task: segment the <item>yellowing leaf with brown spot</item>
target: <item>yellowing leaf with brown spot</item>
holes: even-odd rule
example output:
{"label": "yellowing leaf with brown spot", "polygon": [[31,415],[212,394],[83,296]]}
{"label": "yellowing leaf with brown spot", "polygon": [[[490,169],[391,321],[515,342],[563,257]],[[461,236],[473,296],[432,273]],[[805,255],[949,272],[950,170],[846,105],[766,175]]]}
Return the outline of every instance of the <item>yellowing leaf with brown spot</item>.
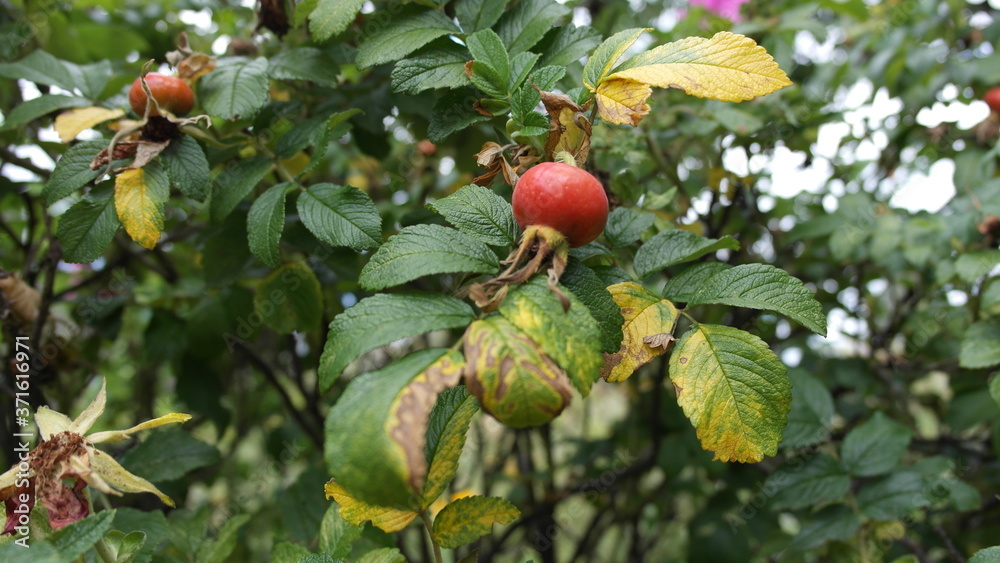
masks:
{"label": "yellowing leaf with brown spot", "polygon": [[620,78],[612,78],[602,82],[597,88],[595,94],[601,118],[611,123],[637,126],[643,117],[649,113],[650,108],[646,101],[653,92],[647,84],[635,80]]}
{"label": "yellowing leaf with brown spot", "polygon": [[[669,346],[667,337],[673,332],[678,316],[677,308],[670,302],[661,299],[635,282],[623,282],[607,287],[615,302],[620,308],[624,318],[622,343],[618,353],[605,355],[605,363],[602,373],[608,382],[619,382],[628,379],[636,369],[664,353]],[[652,346],[660,342],[664,345]]]}
{"label": "yellowing leaf with brown spot", "polygon": [[688,94],[703,98],[735,102],[749,100],[775,91],[793,84],[765,49],[746,36],[729,32],[719,32],[709,39],[693,37],[666,44],[635,56],[622,63],[606,80],[627,79],[665,88],[669,87],[682,89]]}
{"label": "yellowing leaf with brown spot", "polygon": [[345,491],[341,486],[331,479],[324,487],[326,498],[335,500],[340,507],[339,512],[342,518],[352,525],[359,526],[364,522],[370,520],[372,524],[387,533],[392,533],[402,530],[416,518],[417,512],[386,507],[371,505],[358,500]]}
{"label": "yellowing leaf with brown spot", "polygon": [[704,449],[715,452],[715,461],[759,462],[766,455],[775,456],[790,408],[791,386],[785,367],[763,340],[749,333],[728,326],[701,324],[688,331],[676,344],[670,358],[669,373],[676,390],[678,403],[693,425]]}
{"label": "yellowing leaf with brown spot", "polygon": [[148,249],[154,249],[164,225],[163,203],[169,198],[169,185],[165,175],[158,167],[151,171],[150,167],[125,171],[117,176],[115,182],[115,206],[119,219],[127,232],[137,244]]}
{"label": "yellowing leaf with brown spot", "polygon": [[124,111],[120,109],[111,109],[94,106],[82,108],[72,109],[61,113],[55,118],[54,127],[63,143],[67,143],[73,140],[82,132],[106,121],[124,116]]}

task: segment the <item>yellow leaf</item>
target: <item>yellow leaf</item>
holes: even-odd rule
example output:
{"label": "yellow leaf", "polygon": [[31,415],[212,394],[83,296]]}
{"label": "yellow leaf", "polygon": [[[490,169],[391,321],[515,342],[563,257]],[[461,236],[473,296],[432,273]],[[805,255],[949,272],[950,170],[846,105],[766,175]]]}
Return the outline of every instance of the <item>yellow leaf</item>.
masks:
{"label": "yellow leaf", "polygon": [[126,231],[136,243],[148,249],[154,249],[164,225],[163,203],[167,198],[169,188],[159,180],[149,177],[144,168],[125,171],[117,176],[115,182],[115,205],[118,216]]}
{"label": "yellow leaf", "polygon": [[748,37],[730,32],[720,32],[709,39],[693,37],[660,46],[627,60],[606,79],[630,79],[658,87],[670,87],[682,89],[688,94],[699,97],[734,102],[747,100],[776,91],[792,83],[767,51]]}
{"label": "yellow leaf", "polygon": [[371,520],[373,525],[388,533],[392,533],[402,530],[414,520],[418,514],[414,511],[402,510],[393,508],[371,505],[358,500],[345,491],[341,486],[331,479],[324,487],[326,498],[335,500],[340,507],[339,512],[343,519],[353,525],[360,526],[363,522]]}
{"label": "yellow leaf", "polygon": [[602,82],[598,87],[595,93],[599,112],[602,119],[611,123],[637,126],[643,117],[649,113],[650,108],[646,101],[653,92],[647,84],[634,80],[622,78],[612,78]]}
{"label": "yellow leaf", "polygon": [[623,339],[619,352],[606,356],[603,371],[606,380],[610,382],[620,382],[630,377],[634,371],[665,352],[669,344],[668,336],[673,332],[678,316],[677,309],[670,301],[660,299],[635,282],[623,282],[607,287],[621,311],[625,321],[623,325]]}
{"label": "yellow leaf", "polygon": [[728,326],[701,324],[689,331],[676,343],[669,362],[669,374],[676,391],[678,404],[692,423],[704,449],[715,452],[715,461],[760,462],[765,455],[775,455],[790,408],[792,383],[786,374],[786,368],[763,340],[749,333]]}
{"label": "yellow leaf", "polygon": [[124,116],[124,111],[120,109],[109,109],[101,107],[93,106],[82,108],[72,109],[61,113],[55,118],[54,127],[63,143],[67,143],[73,140],[82,132],[106,121]]}

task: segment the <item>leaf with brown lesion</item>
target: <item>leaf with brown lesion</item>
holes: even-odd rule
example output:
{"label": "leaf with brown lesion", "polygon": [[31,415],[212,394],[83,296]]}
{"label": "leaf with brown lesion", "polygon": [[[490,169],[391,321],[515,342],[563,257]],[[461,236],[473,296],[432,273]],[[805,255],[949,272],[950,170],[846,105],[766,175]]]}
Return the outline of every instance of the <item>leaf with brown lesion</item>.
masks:
{"label": "leaf with brown lesion", "polygon": [[650,106],[646,103],[653,91],[648,84],[634,80],[623,78],[611,78],[601,83],[595,93],[599,113],[602,119],[611,123],[635,126],[650,112]]}
{"label": "leaf with brown lesion", "polygon": [[620,308],[624,318],[622,343],[618,353],[605,355],[605,363],[602,369],[602,375],[608,382],[619,382],[629,378],[636,369],[648,363],[668,350],[675,340],[672,334],[678,318],[678,311],[671,302],[661,299],[635,282],[621,282],[607,288]]}
{"label": "leaf with brown lesion", "polygon": [[408,471],[409,483],[414,491],[422,490],[427,472],[427,461],[424,451],[426,440],[426,426],[435,403],[441,392],[458,384],[461,378],[465,363],[461,354],[455,351],[450,351],[442,356],[407,384],[397,396],[390,408],[385,424],[386,433],[401,453]]}

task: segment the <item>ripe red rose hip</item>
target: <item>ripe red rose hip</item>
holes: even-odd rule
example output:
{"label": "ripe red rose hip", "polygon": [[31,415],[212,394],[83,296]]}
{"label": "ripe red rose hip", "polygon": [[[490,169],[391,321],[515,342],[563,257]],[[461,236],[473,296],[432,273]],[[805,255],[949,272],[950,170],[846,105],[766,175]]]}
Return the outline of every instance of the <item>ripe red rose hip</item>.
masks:
{"label": "ripe red rose hip", "polygon": [[[161,108],[174,114],[180,116],[187,114],[192,108],[194,104],[194,97],[191,88],[180,78],[153,73],[147,73],[145,79],[150,91]],[[132,85],[129,92],[129,98],[130,106],[137,115],[144,116],[148,97],[142,87],[141,80],[137,78]],[[160,115],[155,106],[151,110],[150,116]]]}
{"label": "ripe red rose hip", "polygon": [[530,225],[544,225],[553,228],[566,236],[571,247],[578,247],[593,241],[603,232],[608,216],[608,200],[603,187],[599,181],[586,171],[571,165],[559,162],[546,162],[532,167],[519,179],[513,193],[512,202],[514,216],[522,230]]}
{"label": "ripe red rose hip", "polygon": [[1000,113],[1000,87],[993,87],[986,92],[983,99],[994,113]]}

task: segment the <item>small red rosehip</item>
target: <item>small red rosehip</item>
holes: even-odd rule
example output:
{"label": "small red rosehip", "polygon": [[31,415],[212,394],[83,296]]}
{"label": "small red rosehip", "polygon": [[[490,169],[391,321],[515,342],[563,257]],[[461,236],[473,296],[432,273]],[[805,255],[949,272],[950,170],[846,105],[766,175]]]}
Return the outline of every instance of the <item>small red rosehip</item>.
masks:
{"label": "small red rosehip", "polygon": [[983,99],[994,113],[1000,113],[1000,87],[993,87],[986,92]]}
{"label": "small red rosehip", "polygon": [[[178,116],[183,116],[191,110],[194,104],[194,96],[190,86],[180,78],[153,73],[146,73],[145,79],[151,93],[161,108]],[[137,115],[141,116],[145,114],[147,99],[146,94],[142,87],[141,80],[137,78],[132,85],[129,92],[129,100],[131,108]],[[151,110],[150,116],[160,115],[155,106]]]}
{"label": "small red rosehip", "polygon": [[517,222],[522,229],[530,225],[543,225],[553,228],[566,236],[571,247],[582,246],[594,240],[603,232],[608,216],[608,199],[602,184],[585,170],[560,162],[546,162],[532,167],[518,180],[512,196],[513,213]]}

